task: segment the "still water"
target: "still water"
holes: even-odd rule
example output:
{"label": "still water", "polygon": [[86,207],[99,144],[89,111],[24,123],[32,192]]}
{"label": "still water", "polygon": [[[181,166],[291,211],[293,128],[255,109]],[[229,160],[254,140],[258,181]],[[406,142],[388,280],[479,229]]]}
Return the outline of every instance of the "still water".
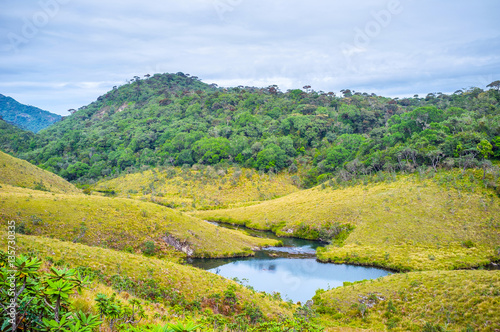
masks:
{"label": "still water", "polygon": [[[279,292],[284,300],[299,301],[303,303],[312,298],[318,288],[326,289],[341,286],[345,280],[351,282],[366,279],[375,279],[391,273],[382,269],[341,264],[321,263],[315,260],[315,249],[323,244],[319,242],[290,238],[278,238],[284,243],[284,247],[277,247],[267,248],[256,253],[254,257],[223,259],[197,259],[189,261],[190,265],[201,268],[230,279],[238,278],[244,285],[251,286],[257,291],[264,291],[268,293]],[[247,234],[255,236],[276,238],[274,234],[267,232],[261,232],[243,229]]]}

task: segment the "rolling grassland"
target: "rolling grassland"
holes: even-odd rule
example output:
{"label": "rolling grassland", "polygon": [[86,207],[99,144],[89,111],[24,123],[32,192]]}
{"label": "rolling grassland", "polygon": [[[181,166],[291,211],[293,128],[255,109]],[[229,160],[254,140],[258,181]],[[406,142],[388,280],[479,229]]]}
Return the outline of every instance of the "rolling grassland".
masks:
{"label": "rolling grassland", "polygon": [[262,246],[278,244],[276,240],[254,238],[236,231],[220,228],[198,219],[156,204],[131,199],[102,197],[98,196],[57,194],[3,185],[0,189],[0,218],[4,221],[15,220],[22,233],[55,238],[65,241],[74,241],[90,245],[132,252],[141,252],[171,256],[176,256],[172,246],[166,245],[167,241],[189,256],[208,257],[248,256],[253,254],[252,249]]}
{"label": "rolling grassland", "polygon": [[463,175],[458,171],[441,173],[430,179],[414,176],[399,176],[389,181],[344,187],[317,187],[251,206],[225,210],[199,211],[194,214],[201,218],[245,225],[252,228],[272,230],[280,236],[293,236],[314,239],[326,239],[333,236],[333,244],[318,252],[318,259],[325,261],[380,266],[400,271],[465,268],[483,265],[500,258],[500,200],[493,190],[484,188],[477,179],[482,173],[470,171]]}

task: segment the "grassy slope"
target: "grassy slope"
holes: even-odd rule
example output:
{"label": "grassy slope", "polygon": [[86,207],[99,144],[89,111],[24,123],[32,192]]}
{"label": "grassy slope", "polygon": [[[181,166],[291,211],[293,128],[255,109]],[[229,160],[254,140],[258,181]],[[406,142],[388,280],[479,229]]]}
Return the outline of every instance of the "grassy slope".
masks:
{"label": "grassy slope", "polygon": [[[117,274],[130,277],[139,283],[149,280],[153,280],[160,286],[177,291],[185,296],[187,300],[199,300],[212,294],[222,292],[232,285],[236,286],[237,299],[256,303],[264,313],[274,318],[279,314],[290,315],[290,309],[288,305],[281,301],[272,300],[270,295],[254,292],[232,281],[203,270],[171,262],[113,250],[89,246],[34,236],[17,235],[17,253],[35,252],[41,258],[49,257],[54,261],[60,260],[72,267],[81,266],[101,271],[104,275],[109,276]],[[6,251],[6,232],[0,232],[1,243],[0,248]]]}
{"label": "grassy slope", "polygon": [[[87,314],[91,313],[98,316],[98,310],[96,310],[96,304],[95,299],[98,294],[104,294],[108,297],[110,297],[114,294],[119,301],[126,304],[133,299],[140,301],[144,309],[146,316],[136,326],[141,327],[147,325],[165,325],[165,320],[175,320],[175,316],[169,313],[168,307],[158,303],[143,301],[139,298],[130,295],[129,293],[125,292],[118,294],[110,287],[94,281],[88,288],[84,288],[81,294],[74,294],[71,300],[71,302],[76,311],[82,311]],[[105,321],[101,327],[101,331],[110,331]],[[161,320],[160,317],[165,319],[164,320]]]}
{"label": "grassy slope", "polygon": [[0,183],[21,187],[46,190],[57,193],[79,193],[80,191],[70,183],[58,176],[54,174],[39,168],[23,160],[11,156],[0,151]]}
{"label": "grassy slope", "polygon": [[[395,274],[382,278],[333,289],[322,294],[316,300],[316,304],[320,307],[333,309],[334,314],[328,320],[333,321],[337,320],[337,324],[342,325],[347,323],[383,331],[392,323],[395,331],[422,331],[422,326],[427,323],[436,324],[446,327],[446,331],[463,331],[469,325],[476,331],[495,331],[500,325],[500,271],[477,271],[436,271],[414,272],[402,274]],[[363,318],[359,309],[362,304],[368,306]],[[390,300],[396,310],[388,310]]]}
{"label": "grassy slope", "polygon": [[239,232],[218,227],[159,205],[151,203],[121,198],[110,198],[97,196],[56,194],[8,186],[4,185],[0,190],[0,218],[4,220],[16,219],[19,226],[24,223],[25,231],[34,235],[49,236],[63,240],[72,241],[83,233],[83,229],[86,228],[85,235],[78,241],[83,243],[123,250],[140,250],[145,241],[155,241],[158,247],[165,246],[161,238],[167,233],[182,241],[187,241],[195,252],[195,256],[217,257],[252,254],[251,247],[277,244],[275,240],[250,237]]}
{"label": "grassy slope", "polygon": [[166,205],[191,209],[195,208],[208,209],[216,207],[225,207],[265,200],[288,194],[300,190],[293,185],[292,176],[287,173],[282,173],[275,175],[264,174],[260,175],[250,169],[241,170],[232,168],[226,173],[217,173],[213,168],[208,167],[203,170],[184,170],[172,167],[166,170],[150,170],[121,176],[117,178],[100,182],[95,186],[95,190],[114,190],[121,196],[129,195],[134,198],[152,200]]}
{"label": "grassy slope", "polygon": [[[399,177],[398,181],[389,183],[381,183],[337,189],[327,188],[323,190],[318,187],[252,206],[228,210],[202,211],[195,215],[204,218],[242,223],[250,227],[268,229],[278,226],[277,234],[286,235],[299,234],[300,230],[308,227],[319,228],[329,222],[349,223],[355,225],[355,229],[350,233],[343,247],[329,246],[326,252],[318,252],[320,260],[384,266],[395,269],[406,270],[449,269],[487,264],[490,259],[495,258],[495,248],[500,247],[500,199],[488,190],[482,190],[474,182],[475,177],[467,177],[457,180],[456,174],[440,174],[433,180],[417,180],[415,176]],[[469,240],[474,247],[466,248],[461,244]]]}

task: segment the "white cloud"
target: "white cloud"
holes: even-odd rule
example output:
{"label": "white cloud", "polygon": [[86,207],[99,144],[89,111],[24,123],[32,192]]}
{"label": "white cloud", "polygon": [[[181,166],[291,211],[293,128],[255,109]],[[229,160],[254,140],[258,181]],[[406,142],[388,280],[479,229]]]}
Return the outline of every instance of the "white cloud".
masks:
{"label": "white cloud", "polygon": [[[0,93],[63,115],[66,110],[87,104],[116,85],[135,75],[182,71],[223,86],[251,85],[262,86],[277,84],[284,90],[310,84],[315,90],[338,91],[343,88],[389,95],[409,95],[440,91],[454,91],[465,86],[480,85],[490,77],[500,78],[500,35],[496,15],[500,10],[500,3],[495,0],[484,0],[473,4],[469,1],[400,0],[401,10],[382,21],[374,13],[386,11],[395,0],[360,0],[355,2],[280,0],[212,0],[168,1],[137,0],[107,1],[67,1],[31,36],[24,36],[23,31],[36,14],[44,10],[37,1],[4,2],[0,20]],[[13,33],[23,38],[17,53],[6,50]]]}

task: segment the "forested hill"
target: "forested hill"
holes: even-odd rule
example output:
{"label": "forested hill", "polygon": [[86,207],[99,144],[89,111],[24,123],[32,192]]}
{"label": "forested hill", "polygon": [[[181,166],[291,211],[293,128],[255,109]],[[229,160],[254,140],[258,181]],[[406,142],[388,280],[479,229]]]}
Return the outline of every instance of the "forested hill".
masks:
{"label": "forested hill", "polygon": [[0,118],[0,150],[5,152],[10,153],[29,150],[30,145],[35,135],[31,132],[23,130],[13,125],[8,123]]}
{"label": "forested hill", "polygon": [[0,94],[0,117],[5,120],[23,129],[31,131],[35,133],[43,129],[60,120],[61,116],[41,109],[36,107],[22,104],[10,97]]}
{"label": "forested hill", "polygon": [[157,166],[205,164],[216,165],[235,163],[264,171],[299,170],[304,186],[310,186],[327,179],[334,174],[345,179],[380,170],[414,170],[421,166],[430,167],[473,167],[479,165],[489,165],[486,159],[500,159],[500,94],[494,87],[485,91],[479,88],[472,88],[452,94],[431,93],[426,96],[401,99],[394,99],[346,90],[339,97],[331,92],[314,91],[309,87],[281,92],[275,85],[266,88],[238,87],[225,89],[203,83],[196,78],[182,73],[156,75],[142,79],[136,77],[127,84],[113,89],[90,104],[35,136],[28,150],[18,149],[19,156],[71,180],[88,181],[112,174],[138,169],[143,165]]}

